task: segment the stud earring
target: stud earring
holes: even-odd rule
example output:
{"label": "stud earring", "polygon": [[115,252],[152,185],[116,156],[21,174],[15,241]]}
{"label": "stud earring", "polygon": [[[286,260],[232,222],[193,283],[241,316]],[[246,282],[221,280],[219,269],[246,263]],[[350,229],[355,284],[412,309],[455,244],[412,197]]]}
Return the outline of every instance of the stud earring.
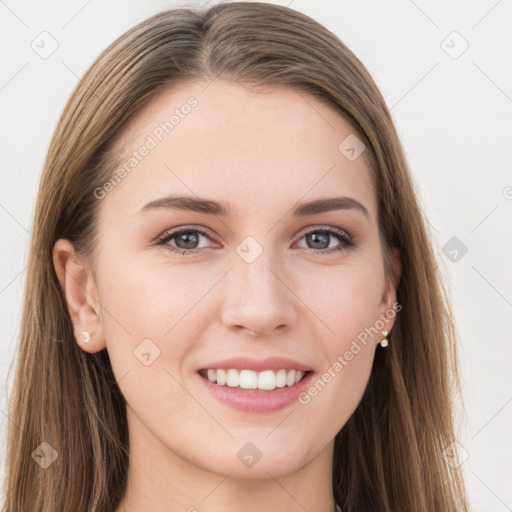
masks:
{"label": "stud earring", "polygon": [[84,339],[84,343],[89,343],[91,339],[91,334],[87,331],[82,331],[81,333]]}
{"label": "stud earring", "polygon": [[386,331],[383,331],[382,334],[385,337],[380,341],[380,345],[383,347],[387,347],[388,346],[388,342],[387,335],[390,334]]}

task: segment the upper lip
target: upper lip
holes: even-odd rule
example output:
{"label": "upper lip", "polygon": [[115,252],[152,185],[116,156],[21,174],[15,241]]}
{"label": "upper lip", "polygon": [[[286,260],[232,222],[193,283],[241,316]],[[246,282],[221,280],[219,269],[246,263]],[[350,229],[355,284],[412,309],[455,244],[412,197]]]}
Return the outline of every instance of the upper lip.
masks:
{"label": "upper lip", "polygon": [[237,357],[209,363],[200,369],[236,369],[241,370],[246,369],[258,372],[268,370],[276,370],[285,369],[289,370],[293,369],[306,372],[308,371],[312,371],[312,368],[288,358],[278,357],[271,357],[260,360],[242,357]]}

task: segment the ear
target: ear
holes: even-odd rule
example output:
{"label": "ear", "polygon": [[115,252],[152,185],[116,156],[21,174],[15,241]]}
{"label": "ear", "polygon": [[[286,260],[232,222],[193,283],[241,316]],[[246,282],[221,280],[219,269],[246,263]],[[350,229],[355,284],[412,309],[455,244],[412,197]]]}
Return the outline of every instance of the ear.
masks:
{"label": "ear", "polygon": [[[86,262],[77,255],[74,245],[67,239],[59,239],[55,244],[53,250],[53,262],[58,279],[67,304],[70,315],[74,328],[75,337],[81,348],[87,352],[92,353],[98,352],[106,347],[101,319],[101,308],[98,300],[96,284],[92,273]],[[90,336],[89,340],[81,333],[88,332]]]}
{"label": "ear", "polygon": [[397,290],[401,275],[401,261],[399,249],[393,247],[391,256],[392,270],[391,275],[386,284],[379,310],[379,318],[385,323],[385,327],[381,330],[390,332],[394,324],[397,312],[401,309],[401,305],[397,305],[396,290]]}

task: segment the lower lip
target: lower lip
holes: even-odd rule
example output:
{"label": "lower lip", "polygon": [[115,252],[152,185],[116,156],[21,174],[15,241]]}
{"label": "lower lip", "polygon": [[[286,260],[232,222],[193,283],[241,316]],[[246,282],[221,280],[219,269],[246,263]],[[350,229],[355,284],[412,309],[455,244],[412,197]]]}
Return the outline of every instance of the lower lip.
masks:
{"label": "lower lip", "polygon": [[308,387],[314,372],[309,372],[301,381],[293,386],[287,386],[268,391],[262,390],[247,390],[218,385],[210,381],[206,378],[198,374],[199,377],[206,387],[213,395],[217,399],[235,409],[248,412],[269,412],[278,410],[287,406],[297,400],[299,394],[304,391]]}

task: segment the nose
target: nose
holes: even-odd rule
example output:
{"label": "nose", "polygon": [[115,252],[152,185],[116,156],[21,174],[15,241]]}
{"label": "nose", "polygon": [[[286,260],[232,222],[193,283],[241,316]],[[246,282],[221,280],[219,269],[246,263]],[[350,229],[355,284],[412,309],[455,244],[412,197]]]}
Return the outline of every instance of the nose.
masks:
{"label": "nose", "polygon": [[296,299],[291,286],[291,282],[287,282],[286,273],[279,270],[277,266],[271,262],[264,251],[254,262],[248,263],[240,258],[236,259],[234,266],[224,284],[226,292],[222,314],[222,323],[229,329],[257,336],[264,336],[273,335],[278,329],[284,331],[295,323],[297,319]]}

